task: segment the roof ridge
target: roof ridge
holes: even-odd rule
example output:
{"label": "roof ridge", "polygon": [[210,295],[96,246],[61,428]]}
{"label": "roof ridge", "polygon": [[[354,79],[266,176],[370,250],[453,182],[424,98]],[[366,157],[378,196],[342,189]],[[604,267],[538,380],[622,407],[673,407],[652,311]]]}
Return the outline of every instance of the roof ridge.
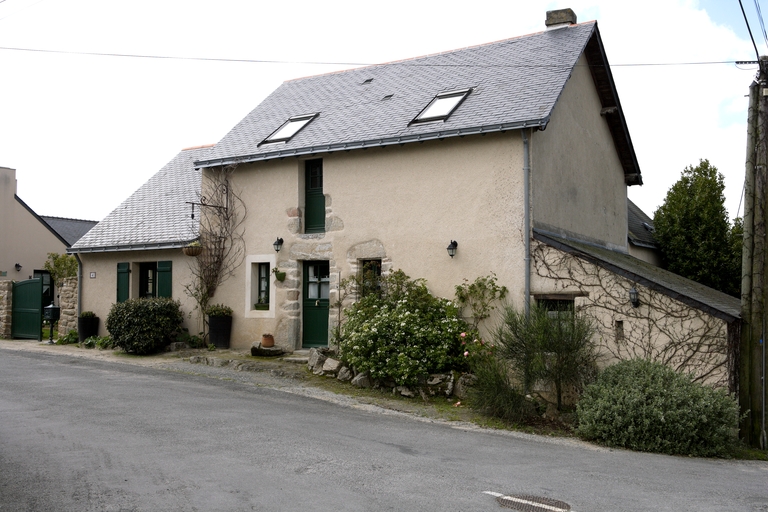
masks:
{"label": "roof ridge", "polygon": [[55,216],[49,215],[40,215],[41,218],[57,219],[62,220],[76,221],[83,222],[99,222],[93,220],[64,217]]}
{"label": "roof ridge", "polygon": [[[289,79],[282,83],[289,83],[306,79],[327,76],[382,66],[386,66],[400,63],[444,55],[452,53],[515,40],[551,32],[551,30],[546,29],[539,31],[515,36],[508,38],[466,46],[419,56],[372,64],[362,65],[359,67],[322,73]],[[597,24],[597,20],[591,20],[585,22],[573,24],[568,27],[562,27],[565,28],[576,27],[589,24]]]}

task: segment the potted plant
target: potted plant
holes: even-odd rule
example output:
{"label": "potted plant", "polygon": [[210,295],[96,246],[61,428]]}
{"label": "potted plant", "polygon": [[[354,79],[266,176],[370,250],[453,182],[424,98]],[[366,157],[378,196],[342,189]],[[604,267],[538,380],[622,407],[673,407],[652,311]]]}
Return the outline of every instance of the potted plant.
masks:
{"label": "potted plant", "polygon": [[84,342],[87,338],[98,335],[99,318],[91,311],[82,311],[78,318],[78,338],[80,342]]}
{"label": "potted plant", "polygon": [[201,243],[197,240],[194,241],[181,248],[185,255],[190,256],[198,256],[202,252],[203,248]]}
{"label": "potted plant", "polygon": [[269,333],[265,333],[262,335],[262,339],[261,346],[265,348],[269,348],[274,347],[274,336]]}
{"label": "potted plant", "polygon": [[205,313],[208,317],[209,333],[209,342],[219,348],[229,348],[231,335],[232,315],[233,311],[230,307],[219,304],[214,304],[205,309]]}
{"label": "potted plant", "polygon": [[286,276],[286,272],[279,271],[278,267],[273,267],[272,272],[275,276],[277,280],[281,282],[285,280]]}

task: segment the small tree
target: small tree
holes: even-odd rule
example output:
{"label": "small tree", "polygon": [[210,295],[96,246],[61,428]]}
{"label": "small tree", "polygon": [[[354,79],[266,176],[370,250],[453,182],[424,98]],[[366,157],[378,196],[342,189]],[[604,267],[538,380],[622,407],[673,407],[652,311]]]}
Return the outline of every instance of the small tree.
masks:
{"label": "small tree", "polygon": [[75,257],[71,255],[54,253],[48,253],[48,258],[44,265],[44,269],[49,272],[53,281],[58,288],[61,287],[65,278],[73,277],[77,276],[78,263]]}
{"label": "small tree", "polygon": [[596,377],[598,353],[592,338],[595,331],[592,320],[585,315],[576,313],[572,310],[552,312],[535,305],[530,310],[529,315],[511,308],[507,309],[502,326],[496,332],[496,342],[499,347],[501,357],[508,360],[527,392],[538,381],[554,387],[558,411],[562,408],[564,393],[569,390],[579,392]]}
{"label": "small tree", "polygon": [[680,179],[669,190],[663,204],[654,213],[655,237],[659,245],[663,267],[672,272],[734,296],[740,296],[741,264],[741,224],[738,220],[731,226],[724,204],[724,179],[722,174],[706,160],[701,160],[697,167],[689,166],[685,168]]}

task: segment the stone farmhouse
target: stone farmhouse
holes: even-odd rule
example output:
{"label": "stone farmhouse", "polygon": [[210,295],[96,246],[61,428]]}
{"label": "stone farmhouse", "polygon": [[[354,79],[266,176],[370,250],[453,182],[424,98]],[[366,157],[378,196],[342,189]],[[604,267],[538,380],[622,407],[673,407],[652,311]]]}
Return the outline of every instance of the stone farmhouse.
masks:
{"label": "stone farmhouse", "polygon": [[[243,257],[233,276],[218,288],[213,301],[234,308],[232,347],[247,349],[265,333],[273,333],[277,345],[289,351],[328,345],[342,313],[337,306],[340,280],[368,269],[383,273],[400,268],[413,278],[425,278],[434,294],[452,298],[455,285],[493,272],[510,291],[510,304],[521,309],[531,300],[555,309],[571,306],[591,311],[599,320],[601,342],[610,358],[638,354],[657,357],[679,368],[700,368],[702,379],[728,383],[729,343],[738,333],[739,301],[658,268],[649,218],[627,199],[627,188],[643,181],[597,22],[577,23],[571,9],[549,12],[542,32],[443,53],[284,82],[214,146],[184,151],[71,249],[83,260],[82,305],[104,317],[113,301],[149,295],[172,295],[191,314],[194,306],[182,290],[190,277],[188,262],[179,249],[199,235],[190,208],[214,177],[226,172],[231,193],[243,201]],[[273,271],[287,275],[279,281]]]}

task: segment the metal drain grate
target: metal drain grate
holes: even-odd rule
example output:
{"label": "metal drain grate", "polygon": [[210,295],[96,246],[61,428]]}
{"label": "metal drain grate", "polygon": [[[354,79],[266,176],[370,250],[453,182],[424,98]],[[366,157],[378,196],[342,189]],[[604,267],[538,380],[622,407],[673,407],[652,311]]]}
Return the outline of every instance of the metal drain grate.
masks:
{"label": "metal drain grate", "polygon": [[499,504],[503,507],[522,512],[561,512],[570,511],[571,507],[567,503],[557,500],[552,499],[527,495],[506,495],[496,497]]}

